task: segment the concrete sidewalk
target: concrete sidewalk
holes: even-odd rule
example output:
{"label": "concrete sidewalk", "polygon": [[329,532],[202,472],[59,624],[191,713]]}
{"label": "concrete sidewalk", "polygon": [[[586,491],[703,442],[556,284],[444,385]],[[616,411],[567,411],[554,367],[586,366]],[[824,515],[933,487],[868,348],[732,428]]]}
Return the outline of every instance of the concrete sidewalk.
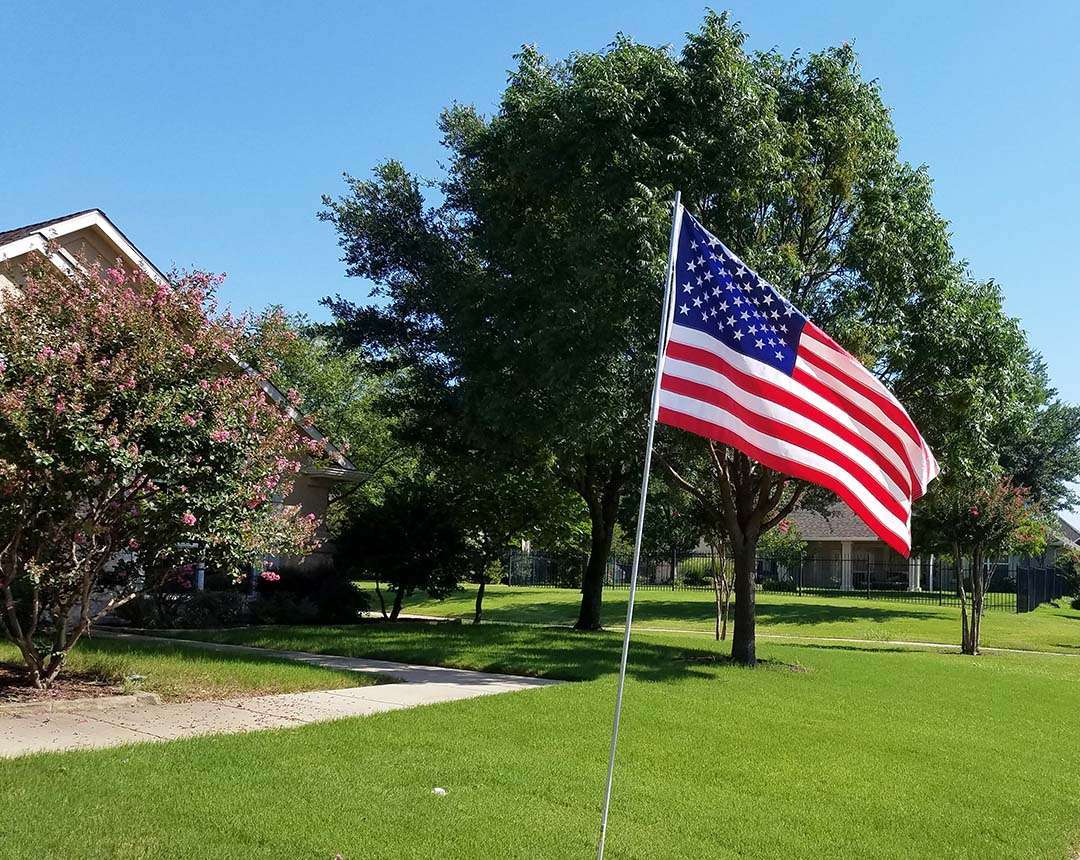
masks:
{"label": "concrete sidewalk", "polygon": [[168,740],[207,734],[232,733],[293,726],[552,685],[561,682],[525,677],[344,657],[124,634],[107,634],[111,637],[154,643],[180,643],[218,652],[233,652],[287,659],[341,670],[390,675],[397,683],[324,691],[247,697],[227,700],[150,705],[133,697],[117,697],[116,702],[88,700],[86,707],[56,711],[22,709],[17,713],[0,715],[0,757],[11,757],[36,752],[115,746],[128,743]]}

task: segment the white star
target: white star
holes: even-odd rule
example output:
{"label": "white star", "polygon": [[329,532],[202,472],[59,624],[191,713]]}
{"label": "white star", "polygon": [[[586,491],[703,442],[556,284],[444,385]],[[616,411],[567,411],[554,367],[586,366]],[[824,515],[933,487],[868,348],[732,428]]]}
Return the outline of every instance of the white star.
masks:
{"label": "white star", "polygon": [[755,346],[759,349],[763,349],[764,347],[764,342],[760,339],[755,341]]}
{"label": "white star", "polygon": [[700,307],[702,303],[702,299],[700,297],[696,297],[693,299],[693,303],[695,308]]}
{"label": "white star", "polygon": [[711,309],[710,315],[714,317],[716,317],[718,312],[716,306]]}
{"label": "white star", "polygon": [[743,304],[743,300],[740,296],[736,295],[733,301],[735,306],[738,307]]}
{"label": "white star", "polygon": [[685,304],[684,304],[680,306],[680,312],[685,315],[689,312],[689,306]]}
{"label": "white star", "polygon": [[691,239],[690,246],[692,250],[696,250],[698,248],[698,244],[696,241],[692,240]]}
{"label": "white star", "polygon": [[705,262],[705,260],[704,256],[699,256],[697,263],[702,266]]}
{"label": "white star", "polygon": [[748,312],[745,311],[741,312],[740,317],[743,320],[748,320],[750,316]]}
{"label": "white star", "polygon": [[[772,304],[774,300],[770,293],[766,293],[763,300],[766,305]],[[764,291],[764,286],[762,288]]]}
{"label": "white star", "polygon": [[702,278],[697,276],[696,281],[696,285],[701,287],[702,283]]}
{"label": "white star", "polygon": [[704,279],[707,281],[712,280],[713,276],[712,272],[708,270],[707,270],[705,276],[704,274]]}
{"label": "white star", "polygon": [[697,265],[694,260],[690,260],[687,264],[687,269],[691,271],[695,271]]}
{"label": "white star", "polygon": [[787,305],[785,309],[785,314],[789,317],[793,315],[794,311],[792,306],[791,305]]}
{"label": "white star", "polygon": [[704,321],[708,321],[709,316],[707,312],[703,312],[702,315],[702,320]]}
{"label": "white star", "polygon": [[713,248],[720,244],[718,239],[715,236],[709,235],[708,244],[710,248]]}
{"label": "white star", "polygon": [[749,333],[753,335],[755,335],[758,333],[758,329],[756,325],[750,325],[748,328]]}
{"label": "white star", "polygon": [[772,310],[768,315],[774,319],[778,319],[780,315],[778,311],[774,310]]}
{"label": "white star", "polygon": [[[728,306],[726,301],[721,301],[718,306],[721,311],[728,311]],[[714,295],[719,295],[719,288],[714,288]]]}
{"label": "white star", "polygon": [[693,287],[689,281],[683,285],[683,289],[685,293],[692,293]]}
{"label": "white star", "polygon": [[741,330],[737,330],[734,334],[734,336],[737,340],[741,340],[743,336],[743,332]]}
{"label": "white star", "polygon": [[783,353],[779,351],[778,350],[775,354],[777,359],[779,360],[783,360]]}
{"label": "white star", "polygon": [[[719,286],[712,288],[712,295],[715,297],[720,297],[722,292],[720,287]],[[722,310],[727,308],[725,306]]]}
{"label": "white star", "polygon": [[736,320],[734,316],[729,316],[727,319],[727,324],[732,327],[736,324]]}

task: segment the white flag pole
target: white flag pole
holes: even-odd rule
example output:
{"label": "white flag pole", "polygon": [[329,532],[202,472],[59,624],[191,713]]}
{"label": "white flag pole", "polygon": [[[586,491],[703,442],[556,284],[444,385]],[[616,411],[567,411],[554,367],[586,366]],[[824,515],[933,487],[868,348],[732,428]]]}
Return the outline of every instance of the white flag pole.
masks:
{"label": "white flag pole", "polygon": [[617,744],[638,575],[655,428],[659,409],[659,396],[668,330],[671,321],[675,259],[681,221],[681,192],[677,191],[675,195],[664,288],[660,331],[648,426],[643,475],[639,503],[627,610],[607,774],[597,855],[598,860],[603,859],[611,797]]}

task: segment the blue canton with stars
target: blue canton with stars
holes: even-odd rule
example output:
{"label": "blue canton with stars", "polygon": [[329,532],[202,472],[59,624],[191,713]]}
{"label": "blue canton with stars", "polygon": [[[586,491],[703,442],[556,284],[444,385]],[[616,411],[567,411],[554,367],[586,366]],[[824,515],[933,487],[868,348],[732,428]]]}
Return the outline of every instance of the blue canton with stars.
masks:
{"label": "blue canton with stars", "polygon": [[675,275],[675,300],[674,323],[709,334],[734,350],[772,366],[788,375],[793,373],[801,333],[807,319],[769,284],[750,269],[691,215],[684,210],[678,244]]}

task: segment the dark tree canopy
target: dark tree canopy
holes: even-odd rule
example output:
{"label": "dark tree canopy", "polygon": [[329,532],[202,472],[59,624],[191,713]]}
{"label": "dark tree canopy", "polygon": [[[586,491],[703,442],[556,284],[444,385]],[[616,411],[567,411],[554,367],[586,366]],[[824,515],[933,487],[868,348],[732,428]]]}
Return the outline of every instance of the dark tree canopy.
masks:
{"label": "dark tree canopy", "polygon": [[[530,462],[547,457],[558,480],[581,495],[591,515],[591,558],[584,580],[579,627],[599,627],[602,577],[620,509],[640,470],[673,192],[680,188],[685,205],[752,266],[891,383],[914,393],[918,412],[932,412],[934,378],[920,378],[924,348],[946,363],[950,356],[932,345],[937,333],[932,311],[967,282],[953,255],[946,225],[933,209],[929,176],[900,161],[896,134],[876,83],[864,81],[850,45],[788,58],[774,52],[747,54],[742,31],[723,15],[709,13],[679,52],[641,45],[621,35],[605,50],[551,63],[530,46],[523,49],[492,117],[460,104],[445,110],[440,125],[450,162],[439,182],[422,181],[393,160],[377,167],[371,179],[347,178],[348,194],[325,201],[324,218],[336,227],[349,274],[373,280],[379,303],[362,306],[331,300],[340,336],[389,364],[409,366],[417,382],[411,406],[427,428],[444,420],[448,396],[476,449]],[[761,529],[777,521],[802,488],[732,451],[722,448],[718,468],[726,494],[724,518],[736,563],[737,608],[734,654],[743,662],[754,663],[752,560]],[[664,433],[673,461],[684,446]],[[713,456],[699,444],[694,457]]]}

